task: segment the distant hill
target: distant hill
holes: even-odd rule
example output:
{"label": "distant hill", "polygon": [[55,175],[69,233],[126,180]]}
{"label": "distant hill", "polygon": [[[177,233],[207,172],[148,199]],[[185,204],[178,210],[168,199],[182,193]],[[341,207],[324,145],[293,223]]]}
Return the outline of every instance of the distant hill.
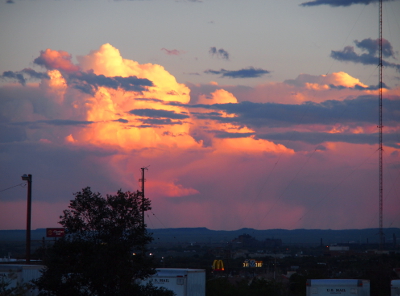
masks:
{"label": "distant hill", "polygon": [[[176,242],[219,243],[228,242],[242,234],[248,234],[254,237],[258,240],[273,239],[281,239],[283,244],[312,244],[319,245],[322,239],[323,244],[354,243],[379,243],[379,229],[372,228],[370,229],[331,230],[311,229],[301,229],[289,230],[281,229],[259,230],[248,228],[230,231],[216,230],[210,230],[206,228],[168,228],[166,229],[150,229],[149,231],[153,233],[153,237],[155,241],[159,240],[163,242],[167,241],[169,242],[178,241]],[[386,237],[386,243],[393,242],[394,235],[400,243],[400,228],[387,228],[383,230]]]}
{"label": "distant hill", "polygon": [[[375,228],[365,229],[333,230],[309,229],[301,229],[289,230],[281,229],[259,230],[247,228],[229,231],[219,230],[212,230],[205,228],[166,228],[162,229],[149,229],[149,232],[153,234],[154,244],[161,243],[175,244],[190,243],[207,243],[211,244],[228,242],[242,234],[248,234],[254,237],[258,240],[273,239],[281,239],[283,244],[312,244],[319,245],[321,242],[326,245],[345,243],[366,243],[375,244],[379,242],[379,229]],[[0,230],[0,242],[12,241],[16,242],[21,241],[25,241],[25,230]],[[387,228],[383,230],[386,238],[386,242],[390,243],[397,238],[397,242],[400,243],[400,228]],[[42,240],[46,235],[45,229],[37,229],[31,231],[31,240]],[[51,240],[54,238],[46,238],[46,240]]]}

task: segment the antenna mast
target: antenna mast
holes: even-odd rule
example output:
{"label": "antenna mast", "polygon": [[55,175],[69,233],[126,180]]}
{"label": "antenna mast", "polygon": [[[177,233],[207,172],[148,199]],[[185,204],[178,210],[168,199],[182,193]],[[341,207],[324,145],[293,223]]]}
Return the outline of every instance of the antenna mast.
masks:
{"label": "antenna mast", "polygon": [[379,127],[378,125],[379,131],[379,231],[380,245],[380,249],[382,249],[384,241],[383,226],[383,161],[382,157],[383,151],[382,142],[382,131],[383,127],[382,120],[382,96],[383,78],[382,80],[383,64],[382,54],[383,48],[382,19],[382,0],[380,0],[379,3]]}

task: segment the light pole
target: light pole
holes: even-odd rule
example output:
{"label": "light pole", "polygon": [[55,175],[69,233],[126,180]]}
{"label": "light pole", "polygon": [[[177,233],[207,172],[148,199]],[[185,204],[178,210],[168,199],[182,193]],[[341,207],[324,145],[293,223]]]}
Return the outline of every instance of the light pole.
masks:
{"label": "light pole", "polygon": [[21,178],[28,183],[27,194],[27,210],[26,231],[26,263],[30,265],[30,253],[31,233],[31,208],[32,188],[32,176],[33,175],[29,174],[28,175],[24,174]]}

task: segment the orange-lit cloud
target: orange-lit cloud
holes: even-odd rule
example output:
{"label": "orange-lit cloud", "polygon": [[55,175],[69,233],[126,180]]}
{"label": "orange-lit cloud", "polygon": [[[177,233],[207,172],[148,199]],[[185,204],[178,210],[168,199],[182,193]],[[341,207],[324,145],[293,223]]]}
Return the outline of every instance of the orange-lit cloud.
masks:
{"label": "orange-lit cloud", "polygon": [[289,81],[294,84],[299,86],[303,85],[311,89],[314,85],[316,89],[330,88],[330,85],[336,86],[349,87],[353,87],[357,85],[364,87],[369,87],[362,83],[361,83],[359,79],[355,78],[344,72],[335,73],[324,75],[315,76],[307,74],[301,74],[294,80]]}
{"label": "orange-lit cloud", "polygon": [[217,89],[215,92],[211,93],[210,97],[206,97],[205,95],[201,95],[199,98],[198,103],[201,104],[211,104],[209,105],[216,104],[217,104],[237,103],[237,99],[234,96],[234,95],[223,89]]}
{"label": "orange-lit cloud", "polygon": [[50,70],[56,69],[67,72],[71,72],[78,71],[79,67],[73,64],[71,61],[72,58],[71,55],[64,51],[57,51],[49,49],[44,50],[46,51],[41,51],[40,56],[34,60],[34,63],[45,67]]}
{"label": "orange-lit cloud", "polygon": [[[67,204],[73,193],[86,186],[105,194],[114,192],[120,188],[133,191],[140,188],[140,168],[146,167],[146,196],[152,200],[153,210],[164,224],[150,227],[208,227],[212,229],[237,229],[245,227],[266,228],[337,228],[372,227],[375,221],[369,221],[375,212],[376,162],[376,124],[369,114],[376,106],[373,91],[356,78],[342,72],[316,76],[302,74],[290,81],[269,83],[250,88],[219,85],[213,82],[204,86],[179,83],[163,66],[155,64],[143,64],[123,58],[118,49],[106,43],[98,49],[77,58],[79,64],[75,65],[67,52],[49,50],[42,51],[37,61],[47,68],[39,83],[13,84],[0,88],[0,102],[0,118],[5,130],[1,130],[3,166],[11,169],[14,178],[20,178],[21,172],[33,173],[35,182],[35,216],[32,227],[55,227],[48,220],[56,220],[60,213],[52,214]],[[389,155],[385,177],[389,180],[400,164],[400,152],[395,135],[399,128],[398,122],[393,119],[385,124],[386,138],[385,152]],[[394,117],[398,109],[399,89],[388,90],[388,114]],[[21,201],[13,204],[11,194],[3,204],[12,212],[20,206]],[[12,219],[12,214],[0,214],[0,223],[11,227],[5,219]],[[400,208],[390,199],[392,209]],[[390,209],[391,219],[395,219],[395,211]],[[360,203],[364,214],[358,214]]]}
{"label": "orange-lit cloud", "polygon": [[[358,96],[364,94],[377,94],[376,86],[371,87],[362,82],[358,79],[344,72],[331,73],[333,74],[319,75],[301,74],[294,79],[289,79],[282,82],[270,82],[258,85],[253,88],[245,89],[237,87],[225,86],[220,85],[219,88],[225,88],[236,95],[236,93],[239,101],[266,102],[273,102],[283,104],[300,104],[307,101],[316,102],[321,102],[329,100],[343,100],[349,97]],[[384,89],[384,93],[398,93],[398,91]]]}

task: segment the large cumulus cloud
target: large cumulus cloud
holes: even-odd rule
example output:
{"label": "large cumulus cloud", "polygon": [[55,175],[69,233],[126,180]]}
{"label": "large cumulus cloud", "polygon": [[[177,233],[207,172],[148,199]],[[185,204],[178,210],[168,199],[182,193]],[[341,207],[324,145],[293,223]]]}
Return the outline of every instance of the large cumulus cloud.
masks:
{"label": "large cumulus cloud", "polygon": [[[146,194],[152,199],[154,211],[167,227],[203,226],[215,229],[236,229],[244,226],[260,228],[355,227],[366,227],[368,223],[365,218],[351,215],[355,210],[353,204],[346,204],[350,198],[363,203],[363,211],[372,215],[373,185],[375,166],[369,162],[359,172],[351,173],[374,153],[376,132],[376,89],[343,72],[321,75],[301,74],[294,79],[252,87],[181,84],[162,65],[141,63],[123,58],[117,48],[106,43],[98,49],[77,58],[78,64],[73,64],[71,55],[63,51],[45,50],[34,60],[37,68],[3,72],[2,78],[9,82],[0,87],[0,150],[1,168],[7,171],[0,184],[13,184],[23,173],[32,173],[34,177],[34,204],[33,227],[56,227],[57,218],[74,192],[85,186],[90,186],[97,191],[108,193],[118,189],[133,190],[139,188],[140,168],[150,166],[146,176]],[[385,89],[385,148],[392,171],[400,162],[396,135],[398,131],[399,93],[397,89]],[[21,221],[8,215],[19,208],[25,197],[17,188],[3,196],[1,202],[0,222],[10,228],[9,219],[19,226]],[[337,191],[334,205],[326,189]],[[321,218],[321,211],[329,211],[334,214]],[[362,42],[361,47],[370,48],[368,42]],[[348,182],[342,181],[343,176],[351,176]],[[312,209],[316,202],[320,203],[317,211]],[[346,214],[339,205],[347,205]],[[353,188],[357,184],[357,197]],[[152,220],[146,218],[150,228]]]}

